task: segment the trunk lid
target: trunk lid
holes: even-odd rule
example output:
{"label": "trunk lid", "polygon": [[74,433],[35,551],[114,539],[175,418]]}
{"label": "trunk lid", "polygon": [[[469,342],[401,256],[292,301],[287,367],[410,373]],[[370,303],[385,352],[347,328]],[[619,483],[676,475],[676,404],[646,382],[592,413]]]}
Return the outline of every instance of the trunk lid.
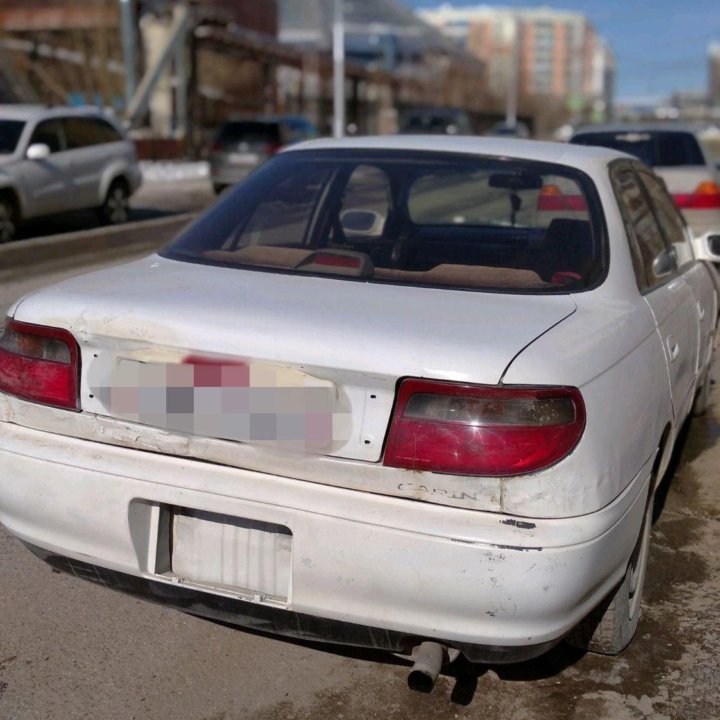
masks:
{"label": "trunk lid", "polygon": [[[29,296],[17,307],[15,319],[69,329],[80,343],[82,358],[81,405],[84,412],[161,427],[171,432],[285,447],[319,454],[368,461],[379,461],[400,378],[412,376],[497,385],[513,357],[540,335],[576,310],[570,295],[533,296],[390,285],[194,264],[154,257],[69,280]],[[235,399],[228,405],[228,388]]]}

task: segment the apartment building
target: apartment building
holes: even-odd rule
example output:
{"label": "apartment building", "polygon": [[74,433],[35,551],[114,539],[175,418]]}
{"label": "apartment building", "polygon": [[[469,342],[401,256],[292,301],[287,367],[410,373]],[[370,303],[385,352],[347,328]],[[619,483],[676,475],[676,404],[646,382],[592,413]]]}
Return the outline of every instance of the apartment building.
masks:
{"label": "apartment building", "polygon": [[481,5],[474,7],[456,7],[444,4],[436,8],[417,11],[420,16],[485,63],[490,89],[499,96],[505,94],[509,83],[515,81],[520,94],[526,96],[547,96],[566,101],[571,111],[591,107],[606,115],[609,111],[614,89],[615,62],[611,49],[586,17],[580,13],[546,8],[510,8]]}
{"label": "apartment building", "polygon": [[720,43],[716,42],[708,45],[708,102],[711,108],[720,107]]}

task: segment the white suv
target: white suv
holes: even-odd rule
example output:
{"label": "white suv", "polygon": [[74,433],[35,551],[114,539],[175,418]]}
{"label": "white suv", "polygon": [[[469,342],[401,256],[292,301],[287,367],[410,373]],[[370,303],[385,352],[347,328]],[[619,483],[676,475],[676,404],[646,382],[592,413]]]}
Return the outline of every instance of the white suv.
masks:
{"label": "white suv", "polygon": [[40,106],[7,106],[0,106],[0,243],[12,240],[15,236],[19,223],[24,220],[71,210],[96,208],[103,223],[119,223],[128,220],[128,198],[139,188],[142,179],[132,142],[115,122],[97,109],[48,108]]}

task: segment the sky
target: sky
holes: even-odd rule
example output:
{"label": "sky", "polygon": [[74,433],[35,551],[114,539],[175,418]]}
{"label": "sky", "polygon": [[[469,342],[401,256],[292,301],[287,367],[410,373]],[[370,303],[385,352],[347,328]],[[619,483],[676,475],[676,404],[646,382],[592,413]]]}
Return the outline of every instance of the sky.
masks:
{"label": "sky", "polygon": [[[676,90],[707,91],[707,46],[712,41],[720,43],[720,0],[571,0],[536,2],[529,0],[509,0],[482,3],[477,0],[454,0],[449,3],[457,7],[483,4],[510,7],[548,7],[582,12],[588,17],[602,36],[609,41],[617,60],[617,85],[616,98],[620,100],[666,97]],[[400,0],[405,4],[415,8],[436,7],[446,0]]]}

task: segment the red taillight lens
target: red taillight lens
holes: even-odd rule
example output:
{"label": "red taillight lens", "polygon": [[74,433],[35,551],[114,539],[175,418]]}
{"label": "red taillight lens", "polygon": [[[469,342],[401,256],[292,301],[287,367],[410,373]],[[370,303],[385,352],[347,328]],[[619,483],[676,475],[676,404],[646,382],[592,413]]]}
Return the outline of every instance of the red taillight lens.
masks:
{"label": "red taillight lens", "polygon": [[537,207],[538,211],[587,211],[587,204],[583,195],[568,195],[563,193],[557,185],[550,184],[543,187],[538,196]]}
{"label": "red taillight lens", "polygon": [[720,209],[720,188],[715,182],[709,181],[704,181],[699,184],[691,194],[674,194],[673,197],[678,207],[682,209]]}
{"label": "red taillight lens", "polygon": [[79,410],[78,392],[80,363],[78,346],[73,336],[66,330],[8,320],[0,336],[0,391],[23,399],[63,408]]}
{"label": "red taillight lens", "polygon": [[417,379],[408,379],[401,382],[383,463],[388,466],[417,470],[466,475],[509,476],[533,472],[554,464],[571,452],[581,437],[585,424],[585,411],[581,393],[574,387],[507,387],[483,386]]}

